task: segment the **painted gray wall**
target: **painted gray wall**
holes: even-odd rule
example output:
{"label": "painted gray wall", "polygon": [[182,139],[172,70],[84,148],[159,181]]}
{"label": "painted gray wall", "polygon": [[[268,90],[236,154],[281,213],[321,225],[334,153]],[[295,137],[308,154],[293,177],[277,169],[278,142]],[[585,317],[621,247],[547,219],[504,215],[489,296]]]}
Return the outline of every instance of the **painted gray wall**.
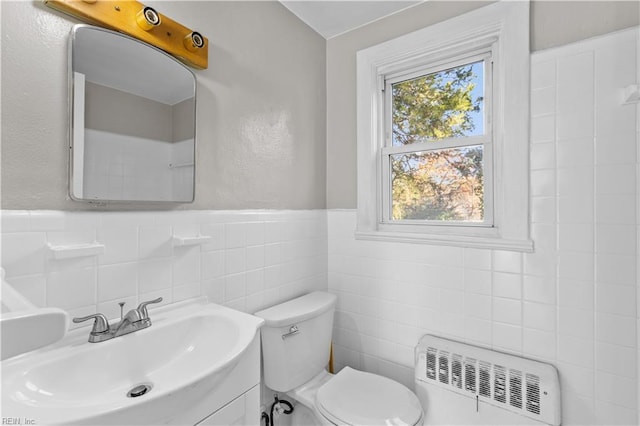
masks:
{"label": "painted gray wall", "polygon": [[91,129],[161,141],[173,142],[172,116],[173,112],[173,106],[108,87],[89,82],[85,82],[85,127]]}
{"label": "painted gray wall", "polygon": [[[486,5],[491,2],[429,1],[339,36],[329,39],[327,45],[327,208],[356,208],[356,55],[357,51]],[[640,3],[633,1],[574,1],[564,2],[543,0],[531,2],[531,50],[535,51],[558,46],[640,24]]]}
{"label": "painted gray wall", "polygon": [[[198,72],[198,155],[196,203],[162,208],[229,209],[262,208],[352,208],[356,207],[355,78],[355,54],[358,50],[482,6],[481,2],[428,2],[332,39],[326,42],[277,2],[197,2],[158,1],[146,2],[176,20],[205,34],[210,40],[210,68]],[[67,41],[70,28],[77,21],[46,8],[39,2],[1,2],[0,6],[2,37],[2,209],[91,209],[95,207],[70,201],[67,192],[68,157],[67,138]],[[544,49],[635,25],[640,22],[638,2],[577,2],[533,1],[531,9],[532,50]],[[120,205],[111,208],[140,208]]]}
{"label": "painted gray wall", "polygon": [[558,1],[534,0],[531,6],[531,51],[537,51],[570,43],[630,27],[640,25],[640,2],[632,0],[618,1]]}
{"label": "painted gray wall", "polygon": [[171,120],[173,124],[172,129],[172,141],[177,142],[193,138],[194,136],[194,131],[192,123],[193,119],[194,98],[190,98],[172,106],[172,116]]}
{"label": "painted gray wall", "polygon": [[[145,2],[175,20],[202,33],[210,39],[208,70],[195,71],[198,80],[197,119],[197,170],[195,203],[176,206],[111,206],[106,209],[153,208],[219,209],[271,208],[286,209],[324,208],[326,204],[325,40],[299,20],[278,2],[214,2],[157,1]],[[2,209],[95,209],[89,205],[71,201],[68,196],[67,42],[70,29],[78,21],[47,8],[39,1],[1,2],[0,6],[2,39],[2,192]]]}

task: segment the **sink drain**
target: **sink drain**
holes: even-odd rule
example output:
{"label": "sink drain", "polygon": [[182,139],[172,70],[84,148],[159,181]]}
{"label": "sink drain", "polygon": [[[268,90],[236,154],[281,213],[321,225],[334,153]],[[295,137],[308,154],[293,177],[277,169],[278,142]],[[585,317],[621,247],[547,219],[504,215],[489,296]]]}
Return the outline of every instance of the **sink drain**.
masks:
{"label": "sink drain", "polygon": [[134,398],[142,396],[148,393],[152,388],[152,384],[147,383],[143,383],[135,386],[127,392],[127,397]]}

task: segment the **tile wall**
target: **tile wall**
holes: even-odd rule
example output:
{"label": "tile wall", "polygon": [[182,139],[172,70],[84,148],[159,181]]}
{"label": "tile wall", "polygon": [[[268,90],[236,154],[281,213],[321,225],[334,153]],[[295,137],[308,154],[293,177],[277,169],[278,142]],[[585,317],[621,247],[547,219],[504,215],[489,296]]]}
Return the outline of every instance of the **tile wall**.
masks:
{"label": "tile wall", "polygon": [[531,200],[531,233],[535,243],[535,253],[525,253],[354,240],[356,214],[354,210],[328,211],[329,243],[329,290],[340,295],[334,334],[337,367],[347,365],[391,376],[411,386],[413,381],[413,350],[418,337],[429,332],[553,363],[560,371],[563,402],[563,424],[637,424],[637,252],[637,105],[622,105],[621,89],[637,81],[638,30],[630,30],[532,55],[530,196]]}
{"label": "tile wall", "polygon": [[[174,169],[169,166],[173,161],[173,152],[177,144],[138,137],[91,129],[87,129],[85,133],[84,154],[83,159],[92,172],[78,179],[82,185],[78,193],[83,195],[87,199],[135,199],[141,194],[152,199],[161,200],[170,200],[173,194],[173,180],[174,172],[181,169]],[[182,194],[191,194],[193,186],[189,184]],[[186,195],[181,195],[181,199],[185,199]]]}
{"label": "tile wall", "polygon": [[[6,271],[6,280],[37,306],[54,306],[69,310],[71,317],[101,312],[111,318],[119,317],[118,301],[125,301],[130,308],[142,301],[162,296],[165,304],[205,295],[212,301],[245,311],[252,312],[315,289],[326,289],[327,253],[326,211],[199,211],[153,212],[95,212],[19,211],[3,210],[2,215],[2,265]],[[96,241],[106,245],[102,255],[59,260],[53,259],[47,245],[64,245],[90,243]],[[185,237],[200,235],[211,236],[210,242],[201,246],[173,247],[172,240],[173,235]]]}

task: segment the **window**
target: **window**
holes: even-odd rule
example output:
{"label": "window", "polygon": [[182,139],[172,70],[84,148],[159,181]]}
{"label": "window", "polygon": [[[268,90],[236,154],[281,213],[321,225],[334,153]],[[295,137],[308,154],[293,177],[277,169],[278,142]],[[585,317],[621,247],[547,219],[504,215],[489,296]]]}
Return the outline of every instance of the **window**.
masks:
{"label": "window", "polygon": [[358,223],[357,238],[435,243],[531,251],[533,246],[528,237],[528,141],[529,99],[528,2],[499,2],[461,16],[358,52]]}
{"label": "window", "polygon": [[487,112],[491,96],[491,57],[490,52],[479,57],[467,58],[431,69],[425,68],[416,72],[385,75],[385,117],[384,122],[386,138],[382,153],[384,196],[384,221],[424,221],[432,224],[445,223],[485,224],[492,225],[491,161],[484,162],[485,152],[491,152],[491,127],[490,116]]}

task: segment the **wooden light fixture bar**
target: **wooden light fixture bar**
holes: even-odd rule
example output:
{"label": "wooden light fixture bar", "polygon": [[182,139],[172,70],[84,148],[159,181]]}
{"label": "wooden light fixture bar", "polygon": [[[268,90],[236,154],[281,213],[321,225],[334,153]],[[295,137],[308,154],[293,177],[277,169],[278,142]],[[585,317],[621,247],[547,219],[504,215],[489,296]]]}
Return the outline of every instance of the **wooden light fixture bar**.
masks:
{"label": "wooden light fixture bar", "polygon": [[80,19],[86,22],[121,32],[150,44],[172,55],[189,66],[200,69],[206,69],[208,65],[208,39],[200,34],[161,14],[137,1],[131,0],[114,1],[110,0],[43,0],[47,6]]}

